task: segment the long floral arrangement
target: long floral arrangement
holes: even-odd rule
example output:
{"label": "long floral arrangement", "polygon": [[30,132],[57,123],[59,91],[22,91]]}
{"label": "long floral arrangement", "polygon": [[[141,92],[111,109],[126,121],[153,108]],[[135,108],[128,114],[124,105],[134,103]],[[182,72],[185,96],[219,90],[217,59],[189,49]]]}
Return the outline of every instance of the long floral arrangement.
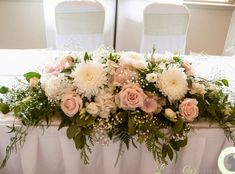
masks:
{"label": "long floral arrangement", "polygon": [[172,160],[179,150],[187,144],[187,135],[192,127],[192,123],[202,119],[219,125],[224,131],[226,137],[235,143],[235,137],[230,126],[235,124],[235,106],[229,99],[229,94],[223,91],[228,85],[227,79],[208,80],[200,77],[196,77],[190,63],[184,60],[177,55],[161,55],[154,52],[145,54],[145,55],[133,52],[116,52],[104,49],[100,49],[90,53],[86,52],[72,53],[58,58],[44,69],[42,75],[38,72],[29,72],[24,74],[25,80],[20,80],[18,86],[13,88],[1,87],[0,110],[3,114],[9,113],[19,120],[23,124],[9,126],[10,131],[13,135],[6,149],[6,155],[0,167],[4,167],[11,154],[18,147],[23,144],[31,127],[40,127],[44,122],[49,127],[55,117],[60,123],[58,128],[67,127],[67,137],[73,140],[77,149],[81,151],[81,158],[85,164],[89,164],[89,156],[95,143],[106,145],[114,140],[120,140],[120,146],[126,145],[127,149],[132,145],[137,148],[136,143],[145,144],[148,150],[152,153],[153,157],[161,163],[167,163],[167,158]]}

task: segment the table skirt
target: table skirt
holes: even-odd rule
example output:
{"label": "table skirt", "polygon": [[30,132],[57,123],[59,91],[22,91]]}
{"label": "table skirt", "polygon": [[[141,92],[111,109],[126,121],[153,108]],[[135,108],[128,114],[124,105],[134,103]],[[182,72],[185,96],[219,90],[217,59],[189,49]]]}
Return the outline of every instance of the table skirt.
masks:
{"label": "table skirt", "polygon": [[[0,170],[0,174],[80,174],[154,174],[156,171],[159,164],[155,162],[151,154],[146,149],[145,145],[138,145],[138,149],[131,147],[128,152],[125,148],[123,154],[120,158],[117,166],[114,167],[119,147],[119,143],[117,142],[104,147],[96,144],[90,157],[90,165],[84,165],[80,158],[80,153],[76,149],[74,143],[66,137],[66,129],[62,129],[61,131],[57,131],[57,127],[53,126],[48,128],[43,134],[42,128],[35,128],[31,130],[22,149],[12,155],[7,164],[6,167]],[[178,154],[177,162],[173,161],[163,170],[162,174],[181,174],[184,167],[189,166],[193,169],[197,169],[197,174],[215,174],[220,173],[218,168],[217,161],[219,155],[222,150],[227,147],[232,146],[231,142],[227,141],[222,130],[218,128],[201,128],[190,133],[187,146],[181,149],[181,150]],[[6,133],[8,129],[3,124],[0,128],[0,135],[1,139],[0,144],[0,159],[3,159],[5,152],[5,147],[9,142],[10,134]]]}

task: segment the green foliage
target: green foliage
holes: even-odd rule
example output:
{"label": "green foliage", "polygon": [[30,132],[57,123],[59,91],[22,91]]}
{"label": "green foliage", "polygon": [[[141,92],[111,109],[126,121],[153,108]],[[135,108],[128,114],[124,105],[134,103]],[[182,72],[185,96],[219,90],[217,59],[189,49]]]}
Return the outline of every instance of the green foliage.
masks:
{"label": "green foliage", "polygon": [[3,86],[1,87],[0,88],[0,94],[6,94],[9,90],[10,89],[4,86]]}
{"label": "green foliage", "polygon": [[35,72],[29,72],[25,74],[24,75],[24,76],[28,82],[31,78],[35,77],[39,79],[41,78],[41,75],[39,73]]}
{"label": "green foliage", "polygon": [[10,142],[7,146],[6,149],[6,153],[4,159],[2,161],[0,168],[1,169],[5,167],[7,162],[12,154],[18,150],[18,148],[23,146],[25,142],[26,138],[28,134],[28,131],[29,127],[19,126],[15,126],[13,123],[12,127],[7,126],[10,130],[9,133],[13,133],[14,135],[10,138]]}
{"label": "green foliage", "polygon": [[217,80],[216,83],[216,84],[220,86],[224,86],[228,87],[229,85],[229,83],[227,79],[219,79],[221,80]]}
{"label": "green foliage", "polygon": [[10,110],[9,105],[4,103],[0,103],[0,112],[4,113],[2,114],[7,114]]}
{"label": "green foliage", "polygon": [[162,146],[157,137],[153,134],[149,134],[146,138],[145,140],[146,146],[149,152],[151,152],[155,160],[158,160],[159,163],[164,163],[166,164],[167,162],[164,155],[165,151],[163,154]]}
{"label": "green foliage", "polygon": [[179,117],[178,117],[177,122],[174,124],[173,129],[174,133],[178,133],[179,132],[183,129],[183,124],[184,126],[183,120]]}
{"label": "green foliage", "polygon": [[87,52],[85,52],[84,57],[84,61],[87,62],[92,60],[91,54],[90,56]]}

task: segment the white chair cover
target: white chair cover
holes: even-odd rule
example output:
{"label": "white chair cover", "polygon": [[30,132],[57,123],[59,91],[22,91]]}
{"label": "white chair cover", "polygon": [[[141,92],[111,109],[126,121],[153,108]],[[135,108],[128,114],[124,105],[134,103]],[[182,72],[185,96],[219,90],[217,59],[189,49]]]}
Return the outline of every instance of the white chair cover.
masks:
{"label": "white chair cover", "polygon": [[108,0],[82,1],[75,0],[71,1],[65,0],[44,0],[44,7],[45,23],[47,38],[47,47],[60,50],[85,50],[90,51],[95,49],[101,45],[109,46],[113,46],[114,27],[115,11],[115,1]]}
{"label": "white chair cover", "polygon": [[186,39],[187,30],[188,26],[189,14],[188,10],[185,6],[181,5],[169,4],[154,3],[147,6],[144,10],[144,32],[141,45],[141,52],[145,52],[150,51],[154,44],[158,53],[164,53],[167,51],[175,52],[183,54],[185,53]]}
{"label": "white chair cover", "polygon": [[230,23],[230,24],[226,40],[225,42],[224,51],[223,55],[230,56],[235,55],[235,11],[233,11],[232,16]]}
{"label": "white chair cover", "polygon": [[[144,52],[148,51],[152,49],[154,42],[158,52],[163,52],[160,50],[166,50],[173,51],[184,50],[185,46],[185,42],[188,20],[188,13],[187,9],[183,6],[181,0],[174,1],[174,5],[168,5],[165,3],[172,3],[171,0],[118,0],[118,17],[116,50],[121,51],[131,51]],[[165,16],[164,18],[158,17],[160,20],[159,24],[162,24],[162,26],[156,25],[155,18],[158,13]],[[148,17],[145,21],[144,19],[144,11]],[[144,26],[144,21],[148,23],[145,24],[154,24],[152,25],[147,25],[147,27]],[[170,28],[169,25],[166,29],[166,24],[170,24]],[[152,18],[154,21],[151,22]],[[178,19],[180,20],[178,24]],[[160,5],[159,7],[156,5]],[[162,31],[166,31],[165,33]]]}

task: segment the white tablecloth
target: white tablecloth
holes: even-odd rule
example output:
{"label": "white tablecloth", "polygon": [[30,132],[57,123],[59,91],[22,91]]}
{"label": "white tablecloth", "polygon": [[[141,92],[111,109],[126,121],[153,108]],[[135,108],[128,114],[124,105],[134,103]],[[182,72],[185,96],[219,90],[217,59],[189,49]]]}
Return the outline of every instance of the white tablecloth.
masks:
{"label": "white tablecloth", "polygon": [[[56,125],[47,129],[42,136],[42,130],[38,128],[31,131],[28,136],[24,147],[10,158],[7,165],[4,169],[0,170],[0,174],[81,174],[154,174],[158,165],[153,159],[152,155],[147,150],[144,145],[140,145],[138,149],[132,148],[124,153],[115,169],[114,166],[118,151],[119,145],[118,143],[111,144],[107,147],[96,145],[91,156],[90,165],[85,166],[80,159],[80,154],[75,148],[73,141],[67,139],[65,129],[58,132]],[[209,128],[203,125],[201,128],[190,133],[188,141],[188,145],[179,152],[178,158],[176,163],[170,161],[163,174],[181,174],[184,166],[188,165],[197,170],[199,174],[215,174],[220,173],[217,166],[217,160],[220,153],[224,148],[232,145],[232,143],[227,141],[221,129],[217,128]],[[16,75],[21,75],[27,71],[38,69],[38,65],[44,66],[47,61],[62,52],[35,50],[0,50],[1,63],[0,64],[0,84],[12,84],[9,79],[12,79]],[[216,76],[223,76],[230,80],[234,91],[235,71],[235,58],[231,57],[205,56],[188,56],[187,59],[193,62],[196,70],[198,74],[208,78],[212,78]],[[5,152],[5,148],[9,141],[10,135],[6,133],[5,119],[0,120],[0,159],[3,159]]]}

